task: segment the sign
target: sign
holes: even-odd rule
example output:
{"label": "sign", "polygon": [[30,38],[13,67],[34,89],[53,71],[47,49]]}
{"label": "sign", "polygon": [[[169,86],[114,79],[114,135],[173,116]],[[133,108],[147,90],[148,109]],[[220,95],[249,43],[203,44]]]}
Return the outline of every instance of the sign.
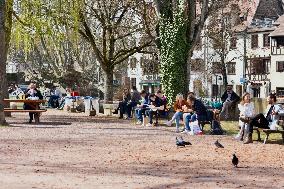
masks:
{"label": "sign", "polygon": [[158,81],[160,80],[160,76],[158,74],[154,74],[152,75],[145,75],[143,76],[143,80],[147,80],[150,81],[157,80],[155,81],[159,80]]}

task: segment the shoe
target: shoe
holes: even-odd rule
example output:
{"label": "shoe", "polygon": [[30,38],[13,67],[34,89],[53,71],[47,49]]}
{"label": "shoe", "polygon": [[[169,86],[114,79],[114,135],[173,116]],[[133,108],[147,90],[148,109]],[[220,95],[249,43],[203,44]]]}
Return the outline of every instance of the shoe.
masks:
{"label": "shoe", "polygon": [[185,130],[180,133],[186,134],[190,134],[190,131],[189,130]]}
{"label": "shoe", "polygon": [[153,127],[153,124],[149,123],[145,125],[148,127]]}
{"label": "shoe", "polygon": [[253,143],[252,136],[252,134],[248,134],[243,143],[246,144]]}
{"label": "shoe", "polygon": [[238,141],[243,141],[243,138],[241,134],[238,134],[233,138]]}
{"label": "shoe", "polygon": [[171,126],[172,124],[172,122],[171,121],[167,121],[165,124],[168,126]]}
{"label": "shoe", "polygon": [[136,123],[136,125],[141,125],[142,123],[142,121],[138,120]]}

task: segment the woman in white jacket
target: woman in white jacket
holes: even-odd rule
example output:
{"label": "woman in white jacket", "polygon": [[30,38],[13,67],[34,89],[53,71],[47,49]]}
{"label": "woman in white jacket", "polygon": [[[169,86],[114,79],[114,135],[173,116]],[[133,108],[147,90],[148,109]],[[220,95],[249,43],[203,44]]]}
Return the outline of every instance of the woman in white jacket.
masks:
{"label": "woman in white jacket", "polygon": [[240,130],[235,139],[240,140],[242,141],[244,136],[245,131],[248,130],[249,122],[251,118],[255,115],[254,104],[251,102],[250,93],[247,93],[247,92],[243,94],[242,99],[242,100],[238,106],[240,112],[240,116],[239,121]]}

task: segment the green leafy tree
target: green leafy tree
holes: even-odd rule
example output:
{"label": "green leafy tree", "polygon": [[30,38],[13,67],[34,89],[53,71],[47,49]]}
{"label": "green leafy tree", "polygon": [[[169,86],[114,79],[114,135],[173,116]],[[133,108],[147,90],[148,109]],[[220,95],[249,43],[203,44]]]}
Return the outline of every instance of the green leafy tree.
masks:
{"label": "green leafy tree", "polygon": [[186,93],[189,85],[188,74],[188,60],[192,55],[194,48],[197,43],[201,31],[208,16],[212,10],[216,10],[220,5],[223,0],[172,0],[155,0],[156,8],[159,16],[158,44],[160,48],[161,70],[161,74],[163,89],[169,99],[170,104],[178,93]]}

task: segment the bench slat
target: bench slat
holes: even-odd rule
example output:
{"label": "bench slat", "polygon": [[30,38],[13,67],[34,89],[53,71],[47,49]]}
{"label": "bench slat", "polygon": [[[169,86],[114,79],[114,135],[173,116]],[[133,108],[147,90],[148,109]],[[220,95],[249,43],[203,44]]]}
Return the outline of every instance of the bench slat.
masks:
{"label": "bench slat", "polygon": [[46,109],[36,110],[30,110],[16,109],[4,109],[4,112],[20,112],[24,113],[28,112],[29,113],[30,112],[35,113],[46,112],[47,110]]}

